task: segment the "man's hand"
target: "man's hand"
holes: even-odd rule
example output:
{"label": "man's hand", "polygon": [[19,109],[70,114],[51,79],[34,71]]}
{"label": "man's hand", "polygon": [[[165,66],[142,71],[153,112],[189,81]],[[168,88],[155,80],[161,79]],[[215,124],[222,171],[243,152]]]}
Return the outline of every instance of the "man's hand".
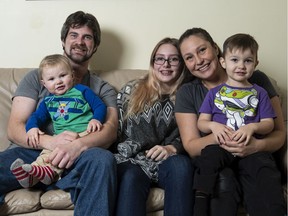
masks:
{"label": "man's hand", "polygon": [[69,168],[79,156],[82,152],[81,143],[79,140],[80,139],[77,139],[70,142],[61,144],[62,145],[57,145],[57,146],[50,154],[48,160],[52,165],[61,168]]}
{"label": "man's hand", "polygon": [[78,133],[73,132],[69,131],[64,131],[63,133],[53,136],[50,140],[49,144],[44,147],[52,151],[47,161],[46,162],[60,168],[70,167],[78,156],[79,156],[81,152],[76,153],[79,151],[74,145],[76,145],[77,138],[79,138]]}
{"label": "man's hand", "polygon": [[62,132],[62,133],[51,137],[45,146],[42,146],[42,147],[50,150],[54,150],[57,146],[64,144],[66,144],[70,143],[76,139],[79,138],[78,133],[73,132],[69,131],[68,131],[67,131]]}

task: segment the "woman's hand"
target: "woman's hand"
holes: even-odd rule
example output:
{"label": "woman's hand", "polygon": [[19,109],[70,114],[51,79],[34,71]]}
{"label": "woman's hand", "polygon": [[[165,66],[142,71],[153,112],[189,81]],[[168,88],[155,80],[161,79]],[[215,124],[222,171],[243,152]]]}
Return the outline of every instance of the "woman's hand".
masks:
{"label": "woman's hand", "polygon": [[221,147],[234,155],[234,156],[245,157],[251,154],[258,152],[257,143],[257,139],[252,136],[250,139],[249,143],[247,145],[245,139],[243,142],[233,141],[226,141],[226,143],[219,146]]}
{"label": "woman's hand", "polygon": [[157,145],[151,148],[151,149],[146,151],[146,157],[149,158],[150,158],[156,161],[164,160],[166,159],[170,156],[176,154],[177,150],[176,149],[173,145],[161,146],[162,145]]}

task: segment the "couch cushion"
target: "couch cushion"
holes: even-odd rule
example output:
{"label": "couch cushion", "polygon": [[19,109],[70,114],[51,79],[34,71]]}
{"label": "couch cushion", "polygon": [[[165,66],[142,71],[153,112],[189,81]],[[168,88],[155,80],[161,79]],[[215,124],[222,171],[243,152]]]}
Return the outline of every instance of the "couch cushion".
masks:
{"label": "couch cushion", "polygon": [[164,215],[164,211],[162,210],[159,211],[147,213],[147,216],[163,216]]}
{"label": "couch cushion", "polygon": [[5,204],[1,206],[0,207],[0,215],[7,215],[21,213],[33,212],[36,211],[41,208],[40,201],[40,197],[43,192],[38,190],[30,189],[20,189],[8,193],[5,197]]}
{"label": "couch cushion", "polygon": [[157,211],[163,209],[164,205],[164,190],[159,188],[151,188],[150,191],[147,201],[146,206],[147,212],[152,212]]}
{"label": "couch cushion", "polygon": [[127,69],[123,70],[119,69],[119,70],[104,71],[98,72],[100,71],[93,71],[93,73],[95,73],[104,80],[111,84],[116,90],[117,91],[118,91],[129,81],[143,76],[149,72],[147,70],[137,69]]}
{"label": "couch cushion", "polygon": [[57,210],[45,209],[41,209],[35,212],[24,213],[19,215],[20,214],[12,214],[8,216],[72,216],[74,215],[74,211],[72,210]]}
{"label": "couch cushion", "polygon": [[[41,197],[41,204],[43,208],[50,209],[74,209],[74,206],[72,202],[71,203],[70,195],[69,193],[62,190],[52,190],[44,193]],[[147,202],[146,207],[147,205],[147,212],[152,212],[157,211],[163,209],[164,205],[164,192],[162,189],[158,188],[151,188]]]}
{"label": "couch cushion", "polygon": [[[48,191],[44,193],[38,190],[28,189],[20,189],[11,192],[6,195],[5,200],[5,205],[0,207],[0,215],[35,212],[41,208],[53,210],[73,210],[74,206],[70,198],[70,194],[62,190],[54,190]],[[156,213],[164,207],[164,191],[159,188],[151,188],[147,202],[146,207],[148,212],[152,212]]]}
{"label": "couch cushion", "polygon": [[1,97],[0,110],[0,120],[1,118],[0,125],[0,151],[1,151],[7,148],[9,144],[9,142],[6,135],[7,131],[6,129],[11,108],[11,99],[17,87],[19,82],[30,69],[26,68],[12,69],[14,68],[1,68],[0,71],[0,93]]}
{"label": "couch cushion", "polygon": [[45,192],[41,197],[41,204],[43,208],[50,209],[66,209],[64,210],[70,209],[68,210],[74,209],[74,206],[72,202],[70,197],[70,193],[66,192],[62,190],[52,190]]}

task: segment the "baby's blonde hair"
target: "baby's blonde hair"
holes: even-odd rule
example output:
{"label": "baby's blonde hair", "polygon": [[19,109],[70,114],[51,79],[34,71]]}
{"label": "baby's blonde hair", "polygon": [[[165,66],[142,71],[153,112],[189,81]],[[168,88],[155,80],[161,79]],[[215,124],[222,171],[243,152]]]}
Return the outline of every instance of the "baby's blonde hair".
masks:
{"label": "baby's blonde hair", "polygon": [[68,58],[63,55],[59,54],[51,54],[53,55],[49,55],[45,57],[44,57],[40,63],[39,68],[39,75],[41,80],[43,77],[44,68],[48,66],[50,67],[51,66],[62,65],[68,72],[70,71],[73,76],[73,69],[70,63]]}

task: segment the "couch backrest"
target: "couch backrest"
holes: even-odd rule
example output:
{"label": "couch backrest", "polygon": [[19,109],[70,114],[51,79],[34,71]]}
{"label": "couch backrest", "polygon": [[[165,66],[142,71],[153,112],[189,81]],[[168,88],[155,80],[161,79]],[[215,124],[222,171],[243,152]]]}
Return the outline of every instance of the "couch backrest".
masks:
{"label": "couch backrest", "polygon": [[[11,100],[12,96],[16,89],[18,85],[20,80],[24,77],[24,75],[32,69],[30,68],[0,68],[0,100],[1,98],[0,107],[0,151],[1,151],[7,148],[9,144],[7,137],[7,124],[10,113],[11,105]],[[117,91],[127,82],[134,79],[142,76],[146,74],[148,70],[134,69],[118,69],[120,70],[102,71],[104,72],[98,71],[93,72],[100,76],[104,80],[108,81],[111,85],[115,87],[116,91]],[[271,78],[271,80],[277,91],[281,93],[279,89],[275,80]]]}
{"label": "couch backrest", "polygon": [[[11,106],[11,99],[18,85],[20,80],[24,77],[24,75],[32,69],[30,68],[0,68],[0,96],[1,100],[0,105],[0,151],[2,151],[9,146],[9,142],[7,138],[7,127],[8,119],[10,114]],[[130,80],[140,77],[146,74],[148,70],[122,70],[115,70],[99,72],[92,72],[99,75],[103,79],[109,82],[113,86],[114,86],[117,92],[124,84]]]}

